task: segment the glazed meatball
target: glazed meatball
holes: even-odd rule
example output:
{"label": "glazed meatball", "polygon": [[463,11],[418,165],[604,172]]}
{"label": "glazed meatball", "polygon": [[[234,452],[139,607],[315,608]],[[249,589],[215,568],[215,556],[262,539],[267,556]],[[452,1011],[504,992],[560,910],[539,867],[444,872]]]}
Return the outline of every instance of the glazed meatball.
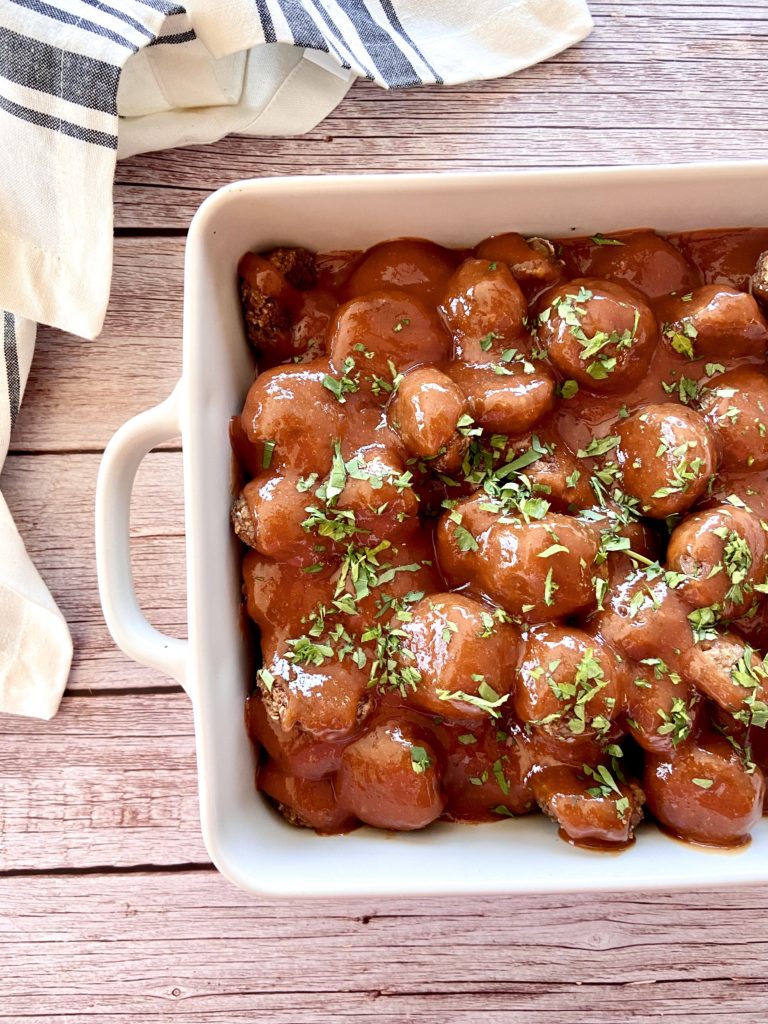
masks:
{"label": "glazed meatball", "polygon": [[723,468],[738,470],[764,470],[768,468],[768,376],[760,370],[750,367],[740,367],[714,377],[702,391],[699,400],[699,409],[718,439],[722,453]]}
{"label": "glazed meatball", "polygon": [[308,519],[307,506],[311,504],[311,497],[296,488],[301,478],[298,474],[290,473],[285,476],[260,477],[247,484],[233,505],[232,516],[235,532],[245,543],[275,560],[305,566],[317,561],[317,551],[313,548],[318,541],[304,524]]}
{"label": "glazed meatball", "polygon": [[439,310],[441,316],[454,341],[454,358],[471,363],[490,363],[497,360],[503,351],[527,334],[525,323],[527,311],[526,299],[506,264],[479,259],[470,259],[465,261],[448,281]]}
{"label": "glazed meatball", "polygon": [[246,725],[250,738],[263,746],[267,754],[288,775],[314,780],[325,778],[338,770],[344,746],[338,742],[317,737],[298,728],[286,730],[268,714],[261,695],[258,691],[248,697],[246,703]]}
{"label": "glazed meatball", "polygon": [[588,272],[595,277],[603,277],[630,285],[644,293],[652,301],[672,291],[682,294],[687,293],[701,284],[700,274],[671,243],[652,231],[620,232],[610,237],[622,243],[619,245],[599,245],[593,251]]}
{"label": "glazed meatball", "polygon": [[341,427],[341,406],[323,384],[324,372],[310,364],[278,367],[260,374],[253,383],[247,395],[241,418],[242,426],[249,441],[261,450],[263,468],[278,469],[284,467],[303,473],[316,472],[324,476],[330,469],[333,450],[328,438],[339,434]]}
{"label": "glazed meatball", "polygon": [[768,574],[768,538],[759,518],[747,510],[724,504],[687,516],[671,535],[667,552],[667,567],[684,577],[677,590],[692,608],[717,607],[721,617],[730,619],[744,614],[759,598],[754,586],[765,584]]}
{"label": "glazed meatball", "polygon": [[653,314],[641,296],[625,287],[612,282],[587,278],[579,278],[546,292],[539,302],[538,335],[540,343],[559,372],[589,390],[599,392],[619,392],[629,390],[645,376],[657,342],[657,325]]}
{"label": "glazed meatball", "polygon": [[336,513],[331,513],[332,517],[349,525],[354,522],[355,534],[347,533],[347,538],[355,537],[369,545],[397,535],[414,523],[418,513],[418,498],[411,485],[410,475],[400,454],[387,445],[371,444],[356,452],[347,463],[347,478],[336,504]]}
{"label": "glazed meatball", "polygon": [[513,616],[532,623],[561,618],[593,607],[595,603],[595,580],[604,577],[604,570],[594,565],[598,550],[598,542],[593,532],[573,518],[550,512],[538,521],[527,522],[521,517],[503,515],[492,525],[475,555],[469,578],[455,583],[470,582],[487,594]]}
{"label": "glazed meatball", "polygon": [[275,801],[279,811],[291,825],[310,828],[322,834],[337,834],[350,831],[359,824],[352,815],[339,804],[332,780],[328,779],[311,780],[287,774],[276,762],[268,761],[260,767],[257,779],[258,789],[265,793]]}
{"label": "glazed meatball", "polygon": [[468,721],[499,716],[513,684],[520,638],[518,630],[512,625],[499,620],[498,610],[489,608],[462,594],[441,593],[426,597],[409,609],[410,619],[402,624],[404,644],[409,656],[406,664],[415,667],[421,677],[410,699],[411,703],[444,718]]}
{"label": "glazed meatball", "polygon": [[304,291],[314,288],[317,283],[317,273],[314,254],[308,250],[300,247],[278,247],[266,253],[265,258],[279,270],[287,282],[296,289]]}
{"label": "glazed meatball", "polygon": [[603,737],[609,733],[612,722],[622,710],[624,668],[615,653],[598,639],[577,629],[548,625],[531,628],[526,637],[514,699],[515,710],[520,719],[564,741],[598,736]]}
{"label": "glazed meatball", "polygon": [[[539,446],[544,449],[537,460],[524,468],[525,477],[529,481],[532,493],[545,499],[554,512],[571,513],[589,507],[595,500],[583,462],[577,458],[561,438],[545,428],[535,431]],[[530,433],[510,444],[505,453],[505,460],[509,462],[531,450],[534,440]]]}
{"label": "glazed meatball", "polygon": [[497,520],[499,513],[492,510],[486,494],[482,491],[457,503],[451,511],[443,515],[439,521],[435,537],[438,560],[446,580],[453,586],[462,586],[475,578],[478,563],[477,552],[483,549],[487,533]]}
{"label": "glazed meatball", "polygon": [[630,519],[625,511],[609,499],[602,505],[583,509],[577,517],[593,530],[599,538],[601,549],[597,560],[606,564],[609,587],[621,582],[634,571],[639,561],[654,561],[660,549],[659,537],[652,527],[644,521]]}
{"label": "glazed meatball", "polygon": [[427,240],[415,238],[405,238],[383,242],[370,248],[356,267],[347,284],[346,292],[350,299],[377,291],[394,289],[411,294],[432,305],[436,305],[448,280],[460,259],[459,254]]}
{"label": "glazed meatball", "polygon": [[389,423],[398,434],[409,453],[418,458],[432,461],[436,471],[448,473],[461,464],[470,439],[458,431],[458,426],[467,413],[467,404],[464,394],[450,378],[433,367],[421,367],[408,372],[401,383],[388,409]]}
{"label": "glazed meatball", "polygon": [[417,363],[440,361],[449,357],[450,341],[439,322],[436,314],[418,299],[403,291],[373,292],[351,300],[339,308],[329,326],[329,349],[331,370],[340,380],[343,375],[353,380],[361,392],[379,399],[383,403],[389,399],[398,383],[398,375]]}
{"label": "glazed meatball", "polygon": [[444,817],[450,820],[475,822],[525,814],[534,807],[533,795],[526,779],[527,762],[521,745],[514,736],[499,728],[497,722],[484,726],[473,726],[470,732],[466,727],[440,728],[440,741],[444,750],[446,762],[443,781],[446,798]]}
{"label": "glazed meatball", "polygon": [[700,705],[696,691],[677,673],[671,670],[660,657],[645,659],[645,663],[628,663],[627,668],[627,681],[625,689],[626,722],[631,735],[644,750],[659,753],[668,753],[690,736],[697,722]]}
{"label": "glazed meatball", "polygon": [[724,359],[746,356],[764,357],[768,341],[768,325],[754,298],[746,293],[719,285],[706,285],[685,296],[676,296],[667,301],[660,313],[664,318],[662,333],[666,343],[675,351],[689,359],[702,357]]}
{"label": "glazed meatball", "polygon": [[703,495],[717,467],[718,455],[713,435],[704,419],[692,409],[672,403],[647,405],[617,425],[619,443],[616,453],[625,491],[638,500],[644,515],[658,519],[687,510]]}
{"label": "glazed meatball", "polygon": [[507,265],[526,296],[529,300],[544,289],[558,283],[564,275],[562,262],[556,257],[554,245],[546,239],[533,237],[526,240],[519,234],[512,232],[490,237],[479,244],[475,251],[475,257],[492,263],[499,262]]}
{"label": "glazed meatball", "polygon": [[667,828],[676,835],[691,842],[714,846],[733,846],[743,844],[761,816],[765,785],[762,773],[752,765],[745,765],[739,752],[722,736],[716,734],[682,744],[669,754],[646,754],[643,784],[649,810]]}
{"label": "glazed meatball", "polygon": [[333,593],[330,577],[333,570],[330,566],[325,572],[308,574],[295,565],[278,562],[264,556],[255,550],[250,550],[243,561],[243,589],[248,615],[259,626],[263,648],[273,650],[289,636],[297,621],[307,620],[316,607],[330,603]]}
{"label": "glazed meatball", "polygon": [[442,770],[432,737],[406,721],[391,720],[380,723],[344,750],[337,779],[337,788],[340,803],[365,823],[379,828],[403,831],[423,828],[441,815],[445,801],[441,784]]}
{"label": "glazed meatball", "polygon": [[555,399],[555,380],[545,366],[526,361],[520,362],[515,360],[492,368],[471,367],[454,361],[447,368],[447,372],[467,398],[469,412],[475,422],[488,432],[516,436],[529,430],[553,408]]}
{"label": "glazed meatball", "polygon": [[588,767],[589,775],[585,770],[563,765],[543,769],[532,776],[531,785],[541,810],[559,825],[561,837],[580,846],[602,848],[613,845],[626,845],[632,840],[634,829],[642,817],[643,794],[635,784],[622,781],[609,774],[612,784],[608,784],[598,770]]}
{"label": "glazed meatball", "polygon": [[763,728],[768,722],[768,685],[768,673],[763,660],[755,650],[739,637],[730,632],[700,640],[686,655],[682,663],[682,673],[689,682],[721,708],[745,725],[757,725]]}
{"label": "glazed meatball", "polygon": [[276,652],[264,651],[264,666],[257,674],[257,682],[267,713],[287,731],[297,726],[317,737],[346,736],[354,731],[370,710],[369,674],[347,657],[341,662],[334,655],[333,646],[325,639],[305,635],[284,641]]}
{"label": "glazed meatball", "polygon": [[290,355],[290,333],[291,319],[289,309],[292,296],[292,290],[283,276],[273,263],[253,253],[247,253],[241,259],[238,266],[240,293],[247,339],[256,352],[266,351],[276,356],[277,361]]}
{"label": "glazed meatball", "polygon": [[590,626],[609,642],[617,651],[638,662],[648,658],[661,658],[674,672],[679,670],[681,657],[693,645],[693,634],[688,615],[689,609],[679,594],[667,584],[663,575],[649,575],[649,570],[637,570],[621,581],[615,581],[605,599],[605,607],[590,617]]}

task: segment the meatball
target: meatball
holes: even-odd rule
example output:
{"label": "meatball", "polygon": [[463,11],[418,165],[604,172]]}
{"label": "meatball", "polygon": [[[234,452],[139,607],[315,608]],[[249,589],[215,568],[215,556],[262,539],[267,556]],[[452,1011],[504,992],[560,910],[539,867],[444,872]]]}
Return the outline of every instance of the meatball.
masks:
{"label": "meatball", "polygon": [[700,640],[684,657],[681,671],[688,681],[721,708],[745,725],[756,725],[763,728],[768,722],[768,673],[763,660],[753,648],[735,634],[726,633]]}
{"label": "meatball", "polygon": [[647,569],[630,573],[623,581],[616,581],[605,599],[605,607],[590,618],[590,627],[595,630],[622,654],[637,661],[649,658],[661,658],[674,672],[679,670],[681,657],[693,645],[693,634],[688,615],[689,608],[678,593],[667,584],[663,575],[652,575]]}
{"label": "meatball", "polygon": [[768,307],[768,252],[764,252],[758,258],[752,278],[752,292],[764,305]]}
{"label": "meatball", "polygon": [[677,590],[692,608],[717,607],[721,616],[729,619],[742,615],[751,608],[759,596],[754,586],[765,584],[768,574],[768,538],[759,518],[747,510],[724,504],[688,516],[673,530],[667,551],[667,567],[684,576]]}
{"label": "meatball", "polygon": [[593,251],[588,272],[595,277],[603,277],[630,285],[641,291],[652,301],[672,291],[684,294],[701,285],[700,274],[671,243],[652,231],[634,231],[613,236],[621,245],[600,245]]}
{"label": "meatball", "polygon": [[636,785],[618,779],[604,767],[607,778],[596,769],[585,766],[586,770],[563,765],[546,768],[532,775],[531,784],[541,810],[559,826],[561,837],[579,846],[602,848],[614,845],[626,845],[632,840],[634,829],[642,817],[643,794]]}
{"label": "meatball", "polygon": [[323,476],[330,470],[333,452],[331,439],[339,434],[341,427],[341,406],[323,384],[324,372],[311,364],[277,367],[259,375],[251,386],[246,399],[241,418],[242,426],[249,441],[261,448],[263,468],[276,469],[286,467],[301,473],[317,472]]}
{"label": "meatball", "polygon": [[322,779],[337,771],[343,750],[342,744],[317,737],[298,728],[286,730],[268,714],[261,695],[258,691],[247,698],[245,716],[248,733],[251,740],[261,745],[269,756],[281,767],[286,774],[312,780]]}
{"label": "meatball", "polygon": [[469,579],[455,582],[471,582],[514,616],[531,623],[561,618],[593,607],[596,601],[595,581],[605,577],[604,568],[594,566],[599,544],[593,532],[571,517],[550,512],[540,520],[527,522],[521,517],[510,515],[499,518],[488,531],[475,556]]}
{"label": "meatball", "polygon": [[337,834],[349,831],[358,824],[353,816],[339,804],[332,780],[311,780],[287,774],[276,762],[268,761],[260,768],[257,779],[258,788],[274,800],[281,814],[292,825],[312,828],[322,834]]}
{"label": "meatball", "polygon": [[609,585],[623,581],[635,568],[638,562],[637,555],[642,560],[654,561],[659,551],[659,538],[653,528],[643,521],[630,519],[624,509],[607,499],[603,505],[583,509],[577,517],[597,533],[601,548],[598,560],[606,564]]}
{"label": "meatball", "polygon": [[646,658],[644,663],[631,663],[627,665],[627,681],[625,692],[626,722],[630,733],[643,750],[659,753],[668,753],[691,734],[697,721],[699,706],[697,693],[679,674],[671,670],[661,658]]}
{"label": "meatball", "polygon": [[262,648],[273,649],[282,641],[289,636],[297,621],[307,620],[316,607],[330,603],[333,595],[333,588],[330,582],[332,567],[322,573],[307,574],[303,569],[291,564],[276,562],[254,550],[250,550],[243,561],[243,588],[248,615],[258,626],[261,632]]}
{"label": "meatball", "polygon": [[317,283],[317,273],[314,254],[308,250],[300,247],[278,247],[265,253],[265,258],[279,270],[287,282],[296,289],[304,291],[314,288]]}
{"label": "meatball", "polygon": [[755,299],[746,293],[719,285],[706,285],[685,296],[676,296],[666,301],[660,313],[664,318],[662,334],[666,342],[673,350],[690,359],[702,357],[728,359],[745,356],[764,357],[768,341],[768,325]]}
{"label": "meatball", "polygon": [[286,640],[274,653],[264,650],[264,666],[257,674],[257,682],[268,714],[287,731],[297,726],[317,737],[346,736],[353,732],[370,710],[369,673],[358,667],[349,655],[337,661],[334,645],[325,637],[304,635]]}
{"label": "meatball", "polygon": [[308,519],[308,507],[312,502],[313,498],[297,489],[300,479],[299,474],[289,473],[284,476],[260,477],[247,484],[233,505],[232,514],[234,528],[239,538],[251,547],[278,561],[307,566],[317,561],[316,538],[304,524]]}
{"label": "meatball", "polygon": [[547,625],[534,627],[526,636],[514,698],[515,711],[520,719],[564,741],[598,736],[605,737],[610,731],[612,722],[622,710],[623,688],[623,668],[615,653],[598,639],[574,628]]}
{"label": "meatball", "polygon": [[453,509],[441,517],[436,534],[436,547],[439,563],[446,580],[453,586],[461,586],[475,578],[478,560],[477,553],[484,545],[484,537],[497,520],[499,514],[491,510],[487,495],[481,491],[470,497],[457,503]]}
{"label": "meatball", "polygon": [[591,278],[579,278],[546,292],[540,301],[538,335],[541,346],[547,350],[550,360],[561,373],[589,390],[597,392],[617,392],[629,390],[646,375],[657,341],[657,327],[654,315],[640,295],[621,285]]}
{"label": "meatball", "polygon": [[660,519],[686,510],[702,496],[717,468],[718,454],[712,433],[703,418],[692,409],[672,403],[645,406],[617,426],[619,441],[616,453],[625,491],[640,502],[643,513],[652,518]]}
{"label": "meatball", "polygon": [[764,470],[768,468],[768,376],[760,370],[750,367],[740,367],[714,377],[700,395],[698,407],[718,439],[722,453],[723,468],[737,470]]}
{"label": "meatball", "polygon": [[386,402],[397,386],[399,374],[417,363],[439,362],[449,357],[450,341],[439,322],[436,314],[418,299],[402,291],[381,291],[352,299],[338,309],[331,322],[328,333],[331,372],[339,377],[345,376],[353,380],[361,391]]}
{"label": "meatball", "polygon": [[475,257],[486,261],[506,263],[529,301],[543,289],[558,283],[564,275],[562,262],[556,258],[554,246],[546,239],[533,237],[526,240],[519,234],[511,232],[487,238],[476,247]]}
{"label": "meatball", "polygon": [[418,458],[432,461],[438,472],[451,472],[461,464],[470,439],[459,431],[459,424],[466,415],[467,405],[464,394],[450,378],[433,367],[421,367],[410,371],[404,377],[388,409],[389,423],[398,434],[409,453]]}
{"label": "meatball", "polygon": [[514,736],[498,728],[496,722],[485,726],[473,726],[471,732],[464,727],[440,728],[440,741],[444,751],[446,762],[443,780],[446,797],[444,816],[450,820],[475,822],[528,813],[534,806],[533,795],[526,780],[527,762],[524,752]]}
{"label": "meatball", "polygon": [[525,323],[527,308],[526,299],[506,264],[479,259],[469,259],[464,262],[448,281],[439,310],[441,316],[454,341],[454,358],[471,363],[490,363],[496,361],[505,349],[527,334]]}
{"label": "meatball", "polygon": [[409,608],[410,619],[402,624],[404,644],[409,656],[405,664],[415,667],[421,677],[410,698],[411,703],[444,718],[467,721],[499,716],[513,684],[519,644],[519,631],[512,625],[500,620],[497,612],[462,594],[441,593],[428,596]]}
{"label": "meatball", "polygon": [[375,827],[403,831],[423,828],[441,815],[445,802],[441,781],[442,771],[431,735],[405,721],[391,720],[380,723],[344,750],[337,778],[337,789],[340,803],[362,821]]}
{"label": "meatball", "polygon": [[475,422],[488,432],[516,436],[529,430],[553,408],[555,400],[555,382],[549,370],[541,364],[515,360],[489,368],[473,367],[457,362],[450,363],[447,372],[467,398],[469,412]]}
{"label": "meatball", "polygon": [[761,817],[765,786],[762,772],[749,763],[745,765],[739,752],[722,736],[715,734],[682,744],[669,754],[646,754],[643,784],[649,810],[663,825],[677,836],[692,842],[713,846],[733,846],[743,844]]}
{"label": "meatball", "polygon": [[247,339],[256,352],[266,351],[275,357],[276,362],[290,355],[291,321],[289,308],[292,297],[292,290],[281,273],[272,263],[253,253],[246,253],[239,262],[238,269],[240,293]]}
{"label": "meatball", "polygon": [[[346,537],[356,536],[370,546],[387,538],[391,539],[413,524],[418,513],[418,498],[411,485],[410,475],[400,455],[388,445],[372,444],[356,452],[348,462],[346,480],[336,503],[336,512],[329,514],[339,522],[347,524]],[[351,525],[356,532],[352,534],[349,529]]]}
{"label": "meatball", "polygon": [[[542,450],[537,460],[525,467],[523,471],[530,484],[532,493],[545,499],[554,511],[572,513],[590,506],[595,500],[584,465],[573,453],[560,437],[544,428],[535,432]],[[512,443],[505,452],[505,461],[510,462],[532,449],[533,435],[528,434]]]}
{"label": "meatball", "polygon": [[347,283],[346,291],[349,298],[358,297],[376,291],[396,289],[410,294],[431,305],[436,305],[448,280],[460,259],[460,254],[427,240],[415,238],[404,238],[379,243],[368,250]]}

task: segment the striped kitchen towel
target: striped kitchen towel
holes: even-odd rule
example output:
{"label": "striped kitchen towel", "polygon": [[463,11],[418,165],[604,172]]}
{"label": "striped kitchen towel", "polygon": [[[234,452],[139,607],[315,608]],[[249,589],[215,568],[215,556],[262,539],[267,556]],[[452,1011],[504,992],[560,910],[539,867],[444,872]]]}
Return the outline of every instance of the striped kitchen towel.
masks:
{"label": "striped kitchen towel", "polygon": [[[296,134],[309,130],[334,108],[357,76],[389,89],[503,76],[551,56],[587,36],[592,26],[585,0],[315,0],[15,0],[0,0],[0,403],[0,469],[3,463],[32,356],[36,323],[43,322],[91,339],[100,331],[108,299],[112,257],[112,184],[117,157],[144,151],[213,140],[233,132],[257,135]],[[54,713],[67,679],[72,647],[63,619],[27,556],[4,501],[0,497],[0,710],[49,718]]]}

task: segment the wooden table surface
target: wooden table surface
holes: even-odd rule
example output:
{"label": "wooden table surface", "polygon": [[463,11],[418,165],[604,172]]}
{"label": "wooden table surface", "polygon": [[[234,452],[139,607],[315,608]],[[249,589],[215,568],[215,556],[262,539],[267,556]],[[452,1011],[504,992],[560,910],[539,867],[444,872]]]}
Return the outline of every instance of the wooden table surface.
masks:
{"label": "wooden table surface", "polygon": [[[199,834],[191,706],[185,694],[167,678],[133,664],[114,647],[99,612],[93,554],[93,493],[100,453],[121,422],[166,396],[179,374],[184,234],[194,209],[209,191],[239,177],[343,171],[477,170],[768,156],[768,8],[764,2],[594,1],[595,32],[583,45],[505,81],[388,94],[360,82],[336,111],[310,135],[291,139],[230,138],[216,145],[141,156],[117,167],[114,286],[105,330],[94,343],[42,328],[33,371],[1,485],[28,546],[72,627],[76,659],[59,716],[49,723],[0,716],[0,1021],[148,1023],[169,1018],[193,1022],[304,1024],[342,1021],[591,1024],[634,1022],[764,1022],[768,1013],[768,889],[660,894],[286,903],[244,896],[212,869]],[[140,473],[133,510],[134,562],[140,596],[151,621],[170,634],[185,635],[180,449],[170,446],[149,456]]]}

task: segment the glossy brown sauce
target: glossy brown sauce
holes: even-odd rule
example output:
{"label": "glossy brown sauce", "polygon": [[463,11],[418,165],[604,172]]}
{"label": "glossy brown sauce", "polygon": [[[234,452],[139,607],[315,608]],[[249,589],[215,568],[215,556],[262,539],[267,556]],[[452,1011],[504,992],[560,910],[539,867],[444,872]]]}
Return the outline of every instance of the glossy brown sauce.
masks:
{"label": "glossy brown sauce", "polygon": [[[624,850],[645,810],[668,832],[691,842],[724,848],[741,845],[762,809],[766,686],[768,542],[768,400],[761,404],[768,328],[753,271],[768,242],[768,227],[660,235],[644,229],[593,237],[528,241],[502,234],[461,252],[419,240],[394,240],[363,253],[286,250],[244,257],[240,268],[246,327],[262,371],[229,430],[243,488],[233,512],[237,533],[251,548],[243,567],[247,611],[261,632],[263,666],[246,706],[246,727],[261,751],[258,784],[291,822],[336,834],[365,823],[385,829],[419,829],[434,820],[495,821],[540,809],[556,821],[562,839],[590,849]],[[717,384],[722,374],[741,369],[735,388]],[[719,542],[720,562],[705,562]],[[718,601],[702,604],[705,587]]]}

